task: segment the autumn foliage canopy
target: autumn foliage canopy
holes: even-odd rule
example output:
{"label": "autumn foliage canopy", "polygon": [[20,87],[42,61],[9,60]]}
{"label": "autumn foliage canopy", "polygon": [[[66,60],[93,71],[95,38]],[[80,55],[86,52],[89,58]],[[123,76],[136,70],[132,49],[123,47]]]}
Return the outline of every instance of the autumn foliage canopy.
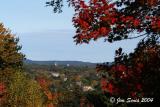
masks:
{"label": "autumn foliage canopy", "polygon": [[84,2],[86,1],[81,0],[73,0],[75,1],[71,3],[75,8],[76,13],[75,14],[73,18],[73,23],[76,29],[76,36],[74,37],[76,42],[79,43],[89,43],[90,40],[96,40],[99,38],[104,37],[105,39],[106,40],[110,42],[119,40],[124,39],[128,39],[137,38],[134,36],[128,35],[136,31],[136,33],[140,33],[142,34],[137,36],[146,35],[151,35],[149,34],[155,35],[160,32],[160,20],[158,10],[158,0],[148,0],[145,5],[144,3],[142,2],[146,0],[137,0],[134,2],[131,0],[118,0],[115,2],[109,2],[109,0],[90,0],[89,3]]}

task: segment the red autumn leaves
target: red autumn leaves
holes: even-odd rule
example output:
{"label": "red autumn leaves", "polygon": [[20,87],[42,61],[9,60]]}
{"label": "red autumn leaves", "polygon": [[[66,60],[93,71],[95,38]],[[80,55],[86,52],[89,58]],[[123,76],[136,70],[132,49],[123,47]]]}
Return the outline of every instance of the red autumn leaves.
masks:
{"label": "red autumn leaves", "polygon": [[0,82],[0,95],[4,93],[5,91],[6,93],[6,87],[4,83],[2,82]]}
{"label": "red autumn leaves", "polygon": [[[49,89],[50,81],[43,77],[37,77],[36,79],[39,84],[41,87],[41,88],[46,96],[47,96],[48,101],[49,101],[53,100],[55,97],[53,94]],[[49,102],[47,105],[47,107],[54,107],[53,103],[51,102]]]}
{"label": "red autumn leaves", "polygon": [[89,43],[90,40],[96,40],[101,37],[109,38],[107,37],[110,36],[110,33],[114,34],[123,35],[124,32],[124,34],[128,34],[132,31],[135,30],[139,32],[141,32],[147,30],[152,31],[152,30],[157,32],[160,28],[160,18],[156,16],[156,17],[153,18],[153,15],[148,16],[148,18],[144,19],[144,15],[139,12],[131,14],[128,14],[128,15],[124,13],[119,11],[116,7],[116,3],[110,3],[106,0],[91,0],[87,3],[82,0],[76,1],[78,0],[72,0],[75,2],[71,2],[74,4],[75,10],[76,12],[74,17],[73,18],[73,23],[76,28],[76,36],[74,37],[76,42],[79,43]]}
{"label": "red autumn leaves", "polygon": [[[111,4],[107,4],[106,0],[100,0],[102,1],[96,0],[91,0],[88,6],[84,1],[80,0],[79,4],[79,6],[77,2],[77,5],[75,7],[77,12],[73,18],[73,21],[74,25],[77,29],[76,33],[77,33],[75,37],[77,42],[77,43],[81,43],[83,40],[83,42],[87,42],[92,39],[96,40],[97,39],[100,37],[105,36],[109,35],[108,34],[111,30],[109,24],[110,23],[104,22],[107,24],[103,25],[99,23],[103,23],[103,21],[108,21],[106,20],[111,19],[110,22],[113,23],[116,21],[113,17],[113,20],[112,18],[114,15],[113,13],[111,14],[108,13],[111,11],[112,11],[111,8],[113,8],[115,7]],[[102,14],[106,16],[105,17],[101,15]],[[109,11],[106,9],[109,9],[111,10]],[[109,17],[111,18],[107,18],[108,17]],[[100,15],[98,15],[99,13]]]}
{"label": "red autumn leaves", "polygon": [[159,57],[160,49],[159,45],[155,45],[153,41],[152,40],[153,44],[152,44],[148,41],[146,41],[144,45],[143,42],[140,43],[136,49],[136,51],[128,56],[125,56],[124,52],[123,54],[121,48],[116,51],[116,57],[114,63],[110,64],[103,64],[97,65],[97,69],[98,73],[100,73],[102,77],[101,78],[101,85],[102,91],[106,93],[110,93],[112,95],[124,97],[134,97],[132,98],[151,96],[155,96],[158,94],[157,92],[159,85]]}
{"label": "red autumn leaves", "polygon": [[5,100],[5,96],[7,91],[6,89],[6,85],[2,82],[0,82],[0,107],[1,105]]}
{"label": "red autumn leaves", "polygon": [[[108,75],[110,76],[106,77],[102,77],[101,80],[101,88],[103,92],[106,92],[111,94],[112,95],[120,95],[118,96],[129,95],[131,97],[137,97],[142,95],[143,94],[142,92],[142,88],[143,84],[141,82],[141,70],[143,69],[143,65],[141,64],[136,64],[138,65],[134,67],[137,69],[130,68],[125,65],[121,64],[117,64],[119,65],[114,65],[108,69],[107,68]],[[107,69],[101,66],[102,67],[98,69],[101,70],[102,70]],[[136,70],[138,69],[139,71]]]}
{"label": "red autumn leaves", "polygon": [[113,94],[114,88],[112,83],[107,82],[106,78],[101,78],[101,87],[102,91],[106,92],[104,91],[106,91],[112,94]]}

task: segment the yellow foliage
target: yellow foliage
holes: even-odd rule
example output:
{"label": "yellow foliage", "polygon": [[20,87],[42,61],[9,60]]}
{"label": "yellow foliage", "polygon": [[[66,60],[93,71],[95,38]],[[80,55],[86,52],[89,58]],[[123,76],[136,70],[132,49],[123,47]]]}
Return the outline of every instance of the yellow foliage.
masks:
{"label": "yellow foliage", "polygon": [[8,104],[14,107],[42,107],[42,94],[40,90],[40,86],[38,85],[36,81],[32,80],[31,80],[27,78],[26,77],[23,72],[18,71],[13,75],[12,80],[9,86],[8,93],[9,94],[8,97]]}

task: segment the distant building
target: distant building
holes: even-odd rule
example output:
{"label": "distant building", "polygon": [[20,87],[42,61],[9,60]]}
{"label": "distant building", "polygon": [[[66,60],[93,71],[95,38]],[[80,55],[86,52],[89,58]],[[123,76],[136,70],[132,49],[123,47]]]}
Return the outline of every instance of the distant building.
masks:
{"label": "distant building", "polygon": [[55,72],[51,73],[53,77],[60,77],[60,74]]}
{"label": "distant building", "polygon": [[71,66],[69,65],[71,64],[67,64],[67,67]]}
{"label": "distant building", "polygon": [[84,92],[89,91],[93,91],[94,89],[90,86],[83,86],[83,90]]}
{"label": "distant building", "polygon": [[65,81],[66,81],[69,79],[67,78],[62,79]]}
{"label": "distant building", "polygon": [[54,66],[58,66],[58,65],[55,61]]}
{"label": "distant building", "polygon": [[82,82],[80,81],[79,81],[75,83],[77,84],[75,85],[82,86]]}

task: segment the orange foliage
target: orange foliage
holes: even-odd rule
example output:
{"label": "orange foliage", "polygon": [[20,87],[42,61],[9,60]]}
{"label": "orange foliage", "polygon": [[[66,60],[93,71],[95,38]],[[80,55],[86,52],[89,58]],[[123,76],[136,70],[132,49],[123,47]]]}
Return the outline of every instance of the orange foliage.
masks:
{"label": "orange foliage", "polygon": [[53,93],[52,96],[53,99],[57,99],[60,95],[61,97],[61,93]]}
{"label": "orange foliage", "polygon": [[45,95],[47,96],[48,100],[52,100],[53,98],[52,99],[52,94],[49,90],[45,90],[47,91],[44,91]]}
{"label": "orange foliage", "polygon": [[[60,93],[52,93],[49,91],[44,91],[44,92],[47,97],[49,101],[56,100],[60,95]],[[47,104],[47,107],[56,107],[56,105],[55,105],[51,102]]]}
{"label": "orange foliage", "polygon": [[[47,96],[47,101],[48,99],[49,103],[47,103],[46,107],[56,107],[53,103],[52,101],[57,99],[61,94],[59,93],[52,93],[49,89],[48,87],[51,85],[51,81],[43,77],[37,77],[36,79],[39,84],[40,84],[41,88],[46,96]],[[50,103],[50,101],[51,101],[51,102]]]}
{"label": "orange foliage", "polygon": [[56,107],[51,103],[46,106],[48,107]]}

